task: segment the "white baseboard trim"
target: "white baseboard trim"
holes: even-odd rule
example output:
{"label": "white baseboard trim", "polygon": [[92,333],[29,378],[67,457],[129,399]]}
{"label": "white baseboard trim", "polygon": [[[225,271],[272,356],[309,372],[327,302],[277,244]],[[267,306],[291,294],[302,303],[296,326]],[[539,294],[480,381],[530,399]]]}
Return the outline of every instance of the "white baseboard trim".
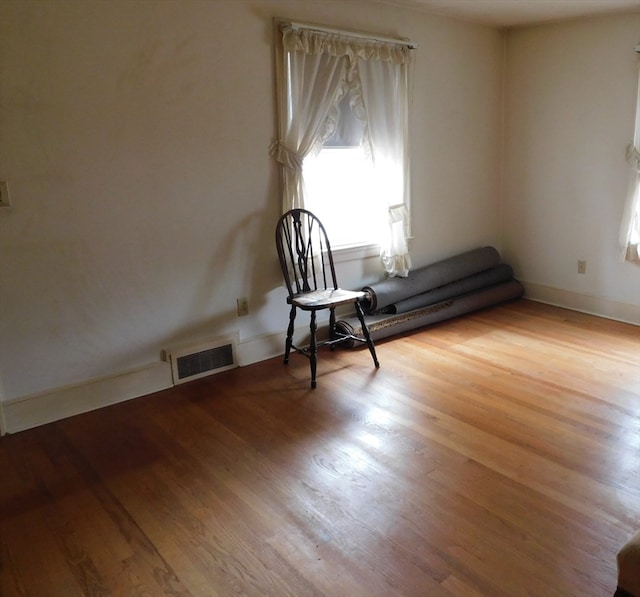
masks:
{"label": "white baseboard trim", "polygon": [[168,388],[172,386],[171,368],[167,362],[157,362],[144,367],[103,378],[91,380],[84,383],[63,387],[40,393],[6,401],[2,405],[6,433],[14,433],[138,397]]}
{"label": "white baseboard trim", "polygon": [[636,325],[640,325],[640,305],[620,302],[609,298],[592,296],[541,284],[519,280],[525,289],[525,298],[536,301],[577,311],[619,321]]}
{"label": "white baseboard trim", "polygon": [[[94,379],[78,384],[56,388],[35,394],[0,402],[0,433],[15,433],[76,415],[163,390],[173,386],[170,363],[161,361],[144,367],[102,378]],[[270,334],[249,339],[237,344],[238,366],[244,366],[283,354],[285,331],[274,334]],[[300,328],[296,333],[304,333],[304,329]]]}
{"label": "white baseboard trim", "polygon": [[0,437],[6,434],[6,426],[4,416],[3,404],[0,400]]}
{"label": "white baseboard trim", "polygon": [[[169,388],[173,385],[170,364],[166,362],[157,362],[144,367],[103,378],[91,380],[80,384],[57,388],[40,393],[6,401],[0,403],[0,434],[14,433]],[[602,297],[596,297],[540,284],[520,280],[525,290],[525,297],[532,300],[640,326],[640,305],[623,303]],[[261,336],[241,341],[237,347],[238,366],[244,366],[282,355],[284,350],[285,331]],[[309,332],[305,325],[296,329],[296,339]]]}
{"label": "white baseboard trim", "polygon": [[279,333],[264,335],[242,341],[237,345],[238,366],[245,366],[281,355],[284,351],[285,335],[285,331]]}
{"label": "white baseboard trim", "polygon": [[[0,433],[15,433],[76,415],[149,394],[172,387],[171,365],[167,362],[157,362],[144,367],[102,378],[90,380],[86,382],[58,388],[35,394],[0,402]],[[238,366],[244,366],[283,354],[285,331],[252,338],[238,343],[237,348]],[[304,334],[305,328],[296,329],[296,334]]]}
{"label": "white baseboard trim", "polygon": [[[243,366],[283,355],[285,347],[286,329],[276,333],[259,336],[241,341],[238,346],[238,365]],[[309,340],[310,335],[308,322],[295,328],[294,333],[294,339],[298,345],[304,346]],[[318,324],[317,335],[318,339],[326,338],[328,331],[328,326],[326,321],[319,319]]]}

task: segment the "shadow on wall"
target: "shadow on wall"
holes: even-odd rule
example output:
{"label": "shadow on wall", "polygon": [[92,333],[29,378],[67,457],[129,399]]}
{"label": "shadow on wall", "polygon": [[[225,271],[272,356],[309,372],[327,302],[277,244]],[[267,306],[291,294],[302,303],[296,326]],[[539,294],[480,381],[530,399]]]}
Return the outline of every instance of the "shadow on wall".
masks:
{"label": "shadow on wall", "polygon": [[[154,346],[168,347],[235,332],[244,327],[251,327],[251,337],[273,332],[265,328],[255,329],[260,319],[254,316],[267,304],[266,297],[271,290],[282,285],[282,281],[273,239],[277,210],[273,210],[255,212],[247,216],[225,235],[210,258],[198,286],[193,289],[193,299],[183,318],[190,319],[190,314],[205,314],[215,312],[209,316],[205,316],[199,321],[180,326],[174,332],[154,342]],[[247,297],[251,310],[249,316],[239,321],[236,311],[236,297]],[[221,310],[217,309],[222,303],[229,306]]]}

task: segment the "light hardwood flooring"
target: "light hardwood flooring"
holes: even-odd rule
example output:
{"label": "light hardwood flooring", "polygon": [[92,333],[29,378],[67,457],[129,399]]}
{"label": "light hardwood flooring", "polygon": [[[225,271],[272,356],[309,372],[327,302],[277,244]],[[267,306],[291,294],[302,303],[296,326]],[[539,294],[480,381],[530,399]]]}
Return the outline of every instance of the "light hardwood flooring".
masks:
{"label": "light hardwood flooring", "polygon": [[308,361],[295,354],[287,367],[278,359],[226,372],[142,398],[0,439],[0,594],[4,596],[144,595],[225,596],[482,596],[599,597],[613,594],[616,583],[616,551],[640,523],[640,328],[527,301],[520,300],[377,343],[381,368],[376,372],[366,348],[320,353],[317,390],[309,389]]}

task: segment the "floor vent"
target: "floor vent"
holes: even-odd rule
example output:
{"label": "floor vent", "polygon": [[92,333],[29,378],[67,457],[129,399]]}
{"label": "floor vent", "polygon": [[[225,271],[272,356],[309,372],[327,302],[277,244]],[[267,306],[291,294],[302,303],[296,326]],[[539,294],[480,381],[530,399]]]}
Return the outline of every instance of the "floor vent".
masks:
{"label": "floor vent", "polygon": [[237,366],[236,351],[236,343],[234,339],[225,338],[194,347],[169,351],[169,357],[171,365],[173,381],[175,385],[227,370]]}

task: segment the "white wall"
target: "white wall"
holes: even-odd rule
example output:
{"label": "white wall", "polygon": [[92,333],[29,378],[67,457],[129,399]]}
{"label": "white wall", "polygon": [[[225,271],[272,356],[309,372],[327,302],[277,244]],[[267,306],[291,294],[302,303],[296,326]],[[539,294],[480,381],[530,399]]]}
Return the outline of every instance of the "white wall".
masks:
{"label": "white wall", "polygon": [[[372,3],[299,0],[55,1],[4,0],[0,5],[0,156],[0,179],[8,181],[14,208],[0,211],[0,363],[7,430],[11,431],[169,385],[168,368],[160,361],[162,350],[177,343],[233,332],[239,333],[241,360],[247,362],[281,352],[287,312],[272,239],[279,206],[277,170],[267,152],[275,131],[271,18],[279,16],[408,37],[418,43],[412,116],[414,262],[418,266],[475,246],[499,243],[499,174],[503,34],[490,29]],[[340,265],[344,285],[360,285],[383,275],[375,259]],[[250,316],[236,318],[235,297],[249,297]]]}
{"label": "white wall", "polygon": [[[617,261],[616,248],[629,174],[624,157],[626,145],[632,141],[638,70],[634,46],[640,42],[640,15],[636,13],[581,20],[552,25],[513,30],[507,36],[505,159],[505,179],[503,217],[503,252],[506,260],[511,263],[530,296],[603,315],[640,323],[640,266]],[[587,274],[577,274],[577,260],[587,260]]]}

